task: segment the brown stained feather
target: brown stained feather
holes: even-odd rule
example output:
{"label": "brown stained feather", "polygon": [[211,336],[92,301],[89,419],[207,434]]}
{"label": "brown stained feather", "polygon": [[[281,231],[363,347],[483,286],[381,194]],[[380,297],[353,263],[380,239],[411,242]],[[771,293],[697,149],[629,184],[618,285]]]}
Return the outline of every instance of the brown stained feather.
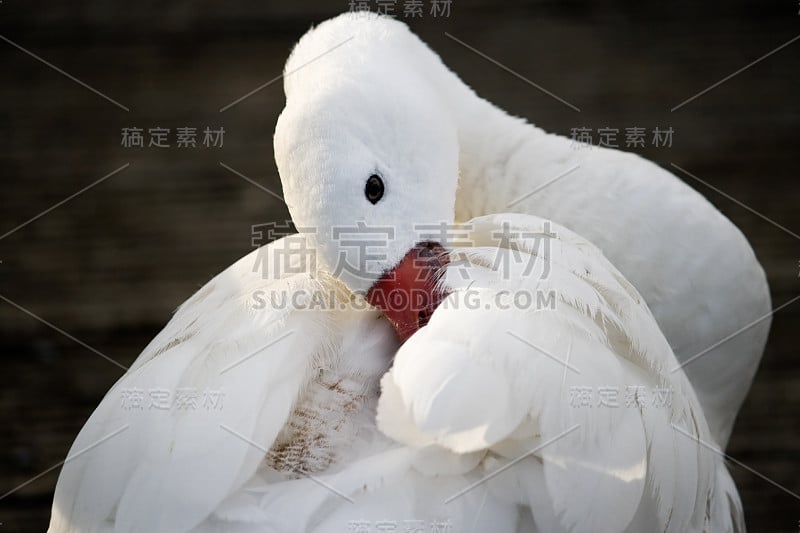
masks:
{"label": "brown stained feather", "polygon": [[332,376],[330,371],[324,371],[317,376],[303,395],[294,409],[287,423],[264,459],[265,465],[282,472],[293,472],[297,474],[318,473],[327,469],[337,461],[337,441],[347,437],[348,420],[366,404],[367,395],[362,384],[351,378]]}
{"label": "brown stained feather", "polygon": [[152,359],[169,350],[188,340],[194,336],[196,332],[190,332],[180,337],[173,339],[163,346],[156,351],[151,358]]}

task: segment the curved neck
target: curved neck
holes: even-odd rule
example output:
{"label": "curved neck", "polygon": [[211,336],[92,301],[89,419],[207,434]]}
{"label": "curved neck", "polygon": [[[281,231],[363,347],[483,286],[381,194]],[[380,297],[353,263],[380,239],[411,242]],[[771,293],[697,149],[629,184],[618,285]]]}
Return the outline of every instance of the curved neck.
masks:
{"label": "curved neck", "polygon": [[[571,154],[569,139],[550,135],[520,118],[514,117],[479,96],[446,66],[440,64],[431,76],[437,87],[457,129],[459,144],[459,184],[456,201],[456,220],[463,221],[479,216],[502,212],[532,212],[525,195],[548,182],[551,171],[559,172]],[[523,164],[522,159],[537,162],[535,167]]]}
{"label": "curved neck", "polygon": [[506,113],[473,93],[472,98],[459,118],[459,186],[456,202],[456,219],[464,221],[474,217],[495,213],[515,211],[531,212],[531,210],[519,209],[518,200],[528,192],[540,187],[547,179],[542,173],[528,167],[526,172],[522,172],[516,163],[524,146],[525,158],[538,160],[543,167],[552,157],[540,148],[540,140],[547,135],[544,131]]}
{"label": "curved neck", "polygon": [[[566,226],[596,245],[642,294],[679,360],[684,363],[716,343],[722,331],[733,331],[769,310],[769,298],[765,277],[744,235],[702,196],[667,171],[633,153],[599,147],[575,146],[569,138],[547,133],[481,99],[444,66],[436,77],[458,130],[460,179],[456,202],[456,221],[463,222],[477,216],[506,212],[531,213]],[[684,367],[697,392],[717,441],[724,446],[758,363],[768,328],[768,323],[738,337],[738,341],[719,347],[720,354],[704,358],[702,363]],[[755,287],[751,292],[730,290],[744,285]],[[708,265],[726,265],[722,270]]]}

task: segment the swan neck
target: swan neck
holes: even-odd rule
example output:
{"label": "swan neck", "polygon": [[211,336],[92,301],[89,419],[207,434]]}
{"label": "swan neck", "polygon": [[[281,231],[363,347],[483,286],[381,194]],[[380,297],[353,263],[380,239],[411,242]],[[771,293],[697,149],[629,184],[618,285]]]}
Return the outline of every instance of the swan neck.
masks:
{"label": "swan neck", "polygon": [[514,203],[520,196],[544,183],[545,176],[542,172],[521,171],[515,157],[523,154],[528,161],[535,160],[547,166],[559,156],[545,149],[543,141],[548,135],[542,130],[517,117],[512,116],[479,96],[451,72],[449,70],[443,84],[446,104],[456,126],[459,145],[459,184],[456,202],[456,219],[461,221],[493,213],[515,211]]}

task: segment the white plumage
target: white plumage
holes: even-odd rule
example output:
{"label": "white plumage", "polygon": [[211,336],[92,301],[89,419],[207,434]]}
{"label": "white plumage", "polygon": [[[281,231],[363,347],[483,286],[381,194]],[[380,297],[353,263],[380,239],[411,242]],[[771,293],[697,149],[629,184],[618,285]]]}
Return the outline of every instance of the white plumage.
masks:
{"label": "white plumage", "polygon": [[[281,239],[240,259],[190,298],[103,400],[74,443],[57,484],[50,532],[345,531],[359,524],[449,525],[451,531],[743,531],[739,497],[720,456],[708,449],[724,443],[763,349],[767,320],[685,367],[689,376],[675,367],[770,308],[763,273],[743,235],[705,200],[668,173],[635,156],[609,150],[571,151],[566,139],[547,135],[491,106],[462,84],[404,25],[389,19],[342,16],[323,24],[303,37],[287,63],[287,105],[275,132],[276,159],[295,224],[317,231]],[[427,324],[401,346],[389,322],[360,296],[420,239],[412,226],[472,219],[455,229],[467,242],[443,241],[451,258],[439,283],[449,293]],[[395,228],[382,259],[370,264],[351,256],[328,231],[356,221]],[[222,406],[130,409],[122,398],[131,391],[218,391]],[[386,197],[373,205],[364,199],[364,178],[378,173],[386,183]],[[617,390],[619,406],[576,403],[576,393]],[[627,391],[668,391],[668,403],[641,406]],[[574,174],[514,202],[564,170],[579,165]],[[341,258],[354,260],[357,269],[330,275]],[[345,40],[340,51],[296,69]],[[539,214],[578,231],[581,235],[532,215]],[[533,297],[527,306],[513,300],[519,293]],[[725,262],[723,271],[712,270],[713,259]],[[510,237],[498,242],[496,234],[511,229]],[[511,209],[529,214],[490,214]]]}
{"label": "white plumage", "polygon": [[[435,445],[460,453],[489,450],[483,462],[496,465],[521,457],[545,443],[525,461],[542,472],[533,480],[513,469],[505,481],[523,487],[520,503],[527,504],[532,497],[549,513],[545,523],[533,512],[540,531],[698,531],[707,530],[724,531],[743,528],[738,497],[720,456],[698,447],[684,432],[708,442],[713,441],[697,398],[683,373],[669,373],[677,361],[640,295],[593,245],[562,227],[525,215],[495,215],[472,220],[470,238],[478,247],[453,250],[452,256],[469,259],[448,271],[446,283],[453,291],[428,324],[399,349],[392,370],[383,378],[378,417],[379,427],[392,438],[416,447]],[[523,309],[516,305],[498,309],[498,293],[556,295],[556,305]],[[587,388],[593,392],[604,390],[621,393],[617,404],[574,405],[573,392]],[[673,399],[661,405],[622,399],[625,389],[651,394],[655,390],[669,390]],[[507,231],[518,236],[499,248],[489,237]],[[523,257],[513,258],[513,251],[535,256],[535,268],[524,276],[531,263]],[[458,269],[480,270],[464,280]],[[511,265],[508,280],[503,269],[486,266]]]}

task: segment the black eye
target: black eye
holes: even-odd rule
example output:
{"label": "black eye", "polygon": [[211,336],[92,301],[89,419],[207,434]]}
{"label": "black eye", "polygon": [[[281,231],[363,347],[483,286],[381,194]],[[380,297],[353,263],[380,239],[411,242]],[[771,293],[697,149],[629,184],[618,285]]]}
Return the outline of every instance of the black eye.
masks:
{"label": "black eye", "polygon": [[384,191],[384,184],[380,176],[373,174],[367,180],[365,188],[365,196],[372,204],[376,204],[383,197]]}

